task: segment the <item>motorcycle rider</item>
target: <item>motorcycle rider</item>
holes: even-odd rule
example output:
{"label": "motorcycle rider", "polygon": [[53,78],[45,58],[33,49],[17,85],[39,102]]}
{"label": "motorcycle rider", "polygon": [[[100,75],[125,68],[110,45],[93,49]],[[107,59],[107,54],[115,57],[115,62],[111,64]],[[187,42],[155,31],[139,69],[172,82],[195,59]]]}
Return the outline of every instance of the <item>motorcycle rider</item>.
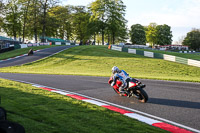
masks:
{"label": "motorcycle rider", "polygon": [[115,65],[112,69],[113,77],[113,83],[112,81],[111,86],[114,86],[116,84],[116,80],[119,79],[122,83],[123,84],[119,87],[119,91],[121,94],[125,92],[125,90],[128,86],[128,82],[130,81],[129,73],[128,75],[124,70],[118,70],[120,69],[116,66]]}

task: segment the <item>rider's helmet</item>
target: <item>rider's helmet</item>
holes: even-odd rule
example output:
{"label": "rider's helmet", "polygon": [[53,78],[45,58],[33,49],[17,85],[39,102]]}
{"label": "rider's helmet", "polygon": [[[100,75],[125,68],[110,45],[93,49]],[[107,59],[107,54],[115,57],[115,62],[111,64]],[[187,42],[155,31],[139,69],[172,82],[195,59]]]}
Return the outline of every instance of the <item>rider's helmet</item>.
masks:
{"label": "rider's helmet", "polygon": [[112,69],[112,73],[114,74],[120,72],[119,68],[116,66],[115,65]]}

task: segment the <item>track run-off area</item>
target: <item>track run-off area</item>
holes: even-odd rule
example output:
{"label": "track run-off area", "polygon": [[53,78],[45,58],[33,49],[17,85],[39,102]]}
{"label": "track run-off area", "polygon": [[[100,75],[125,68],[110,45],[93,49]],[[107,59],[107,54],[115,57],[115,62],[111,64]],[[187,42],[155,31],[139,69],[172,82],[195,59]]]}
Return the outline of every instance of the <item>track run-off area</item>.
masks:
{"label": "track run-off area", "polygon": [[[149,99],[147,103],[141,103],[133,98],[121,97],[115,93],[108,83],[109,77],[98,77],[82,76],[60,75],[53,75],[31,74],[26,74],[4,73],[0,73],[0,78],[2,78],[29,83],[50,87],[54,88],[68,92],[72,92],[80,95],[88,97],[97,101],[101,102],[134,112],[140,115],[160,121],[165,122],[190,131],[195,132],[200,132],[200,83],[183,82],[173,81],[154,80],[140,79],[147,86],[145,90],[149,96]],[[70,46],[56,47],[36,52],[33,56],[25,56],[18,58],[0,62],[0,67],[4,67],[9,66],[18,65],[30,62],[46,57],[63,50],[69,48]]]}

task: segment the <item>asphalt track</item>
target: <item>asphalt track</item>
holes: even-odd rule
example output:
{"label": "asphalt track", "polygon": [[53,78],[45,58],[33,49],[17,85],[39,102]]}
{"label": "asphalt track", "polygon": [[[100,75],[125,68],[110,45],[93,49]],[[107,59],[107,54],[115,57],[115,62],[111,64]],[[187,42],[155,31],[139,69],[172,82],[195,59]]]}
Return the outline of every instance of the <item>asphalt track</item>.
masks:
{"label": "asphalt track", "polygon": [[[2,67],[6,67],[11,66],[20,65],[31,62],[38,60],[42,58],[48,57],[49,56],[62,50],[69,48],[74,47],[74,45],[71,45],[67,46],[62,46],[49,48],[43,49],[38,52],[33,52],[35,53],[31,56],[23,56],[19,58],[12,59],[0,62],[0,68]],[[28,51],[27,52],[28,54]]]}
{"label": "asphalt track", "polygon": [[[178,123],[195,129],[200,130],[200,83],[179,82],[171,81],[149,80],[144,80],[146,79],[140,80],[147,86],[145,90],[149,96],[149,101],[146,103],[140,103],[134,98],[121,97],[116,94],[108,84],[107,82],[109,78],[107,77],[95,77],[81,76],[59,75],[49,75],[27,74],[18,74],[4,73],[0,73],[0,77],[8,79],[25,81],[56,88],[78,93],[109,102],[120,105],[152,115]],[[24,58],[18,59],[20,60]],[[1,65],[3,62],[0,63]]]}

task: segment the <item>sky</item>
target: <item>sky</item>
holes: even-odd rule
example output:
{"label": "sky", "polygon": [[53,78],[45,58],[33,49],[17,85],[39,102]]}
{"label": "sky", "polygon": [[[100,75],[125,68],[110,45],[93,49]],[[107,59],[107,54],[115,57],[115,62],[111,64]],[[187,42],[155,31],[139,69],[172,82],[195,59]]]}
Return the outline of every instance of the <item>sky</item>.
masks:
{"label": "sky", "polygon": [[[124,4],[125,6],[126,4],[126,13],[125,17],[128,21],[128,28],[135,24],[140,24],[144,26],[148,26],[152,22],[157,24],[160,25],[166,24],[170,26],[173,36],[173,43],[174,43],[178,41],[189,32],[194,28],[200,29],[200,0],[123,0]],[[62,0],[63,4],[66,5],[82,5],[86,6],[95,0]]]}

